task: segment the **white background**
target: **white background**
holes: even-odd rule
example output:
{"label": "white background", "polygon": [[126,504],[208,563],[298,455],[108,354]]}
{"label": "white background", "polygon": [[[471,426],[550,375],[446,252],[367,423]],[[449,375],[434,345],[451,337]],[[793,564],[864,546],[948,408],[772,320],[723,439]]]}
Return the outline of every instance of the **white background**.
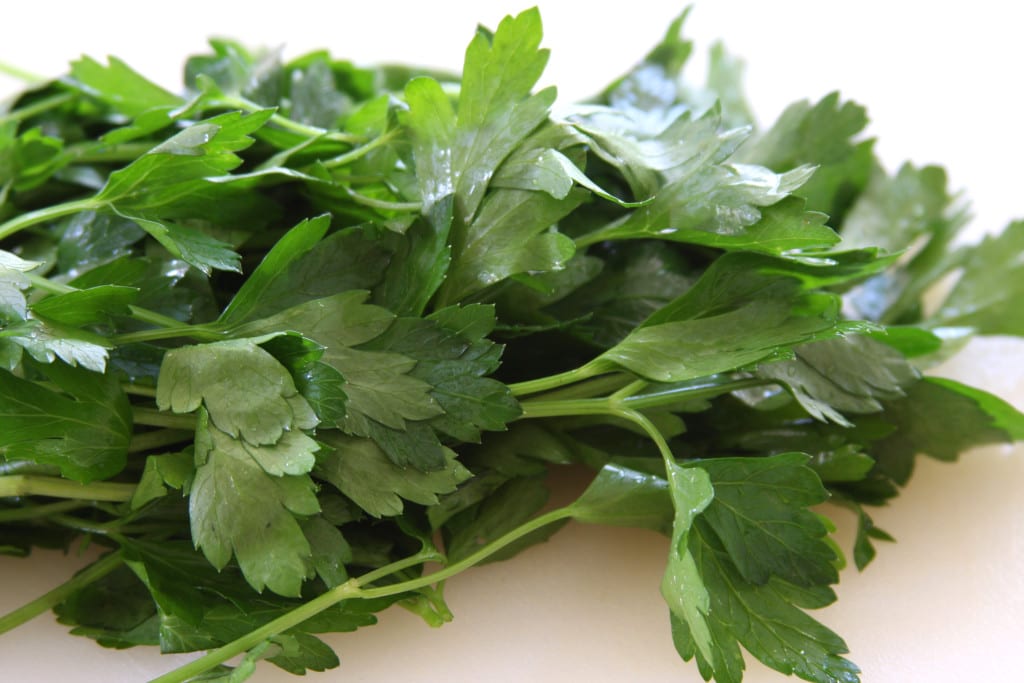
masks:
{"label": "white background", "polygon": [[[705,50],[718,38],[747,62],[747,94],[764,126],[794,99],[816,99],[835,89],[868,106],[881,158],[891,170],[904,160],[948,166],[952,185],[972,198],[977,230],[992,231],[1024,213],[1021,66],[1017,13],[1012,3],[743,1],[704,1],[694,8],[684,32],[698,43],[690,74],[702,76]],[[403,612],[388,612],[379,627],[333,639],[343,659],[342,669],[323,680],[578,681],[699,681],[694,666],[677,663],[657,587],[666,548],[663,539],[644,533],[570,526],[549,543],[508,563],[486,567],[451,582],[448,591],[457,621],[433,632]],[[878,560],[862,575],[848,570],[839,585],[840,602],[818,616],[846,637],[868,683],[919,681],[1014,680],[1024,612],[1024,453],[1018,448],[976,452],[955,466],[923,462],[906,494],[876,517],[901,543],[882,546]],[[0,61],[51,77],[79,54],[115,54],[169,88],[176,89],[183,56],[202,50],[207,35],[231,36],[251,45],[283,46],[287,56],[320,47],[358,63],[411,62],[456,69],[477,22],[493,27],[503,15],[528,6],[510,2],[187,2],[9,2],[0,17]],[[604,5],[547,1],[541,7],[551,60],[543,83],[558,85],[564,102],[590,95],[637,61],[661,36],[683,4],[634,0]],[[5,680],[135,681],[169,668],[169,661],[144,652],[107,653],[83,639],[70,638],[48,616],[0,639],[0,662]],[[968,358],[940,372],[988,387],[1024,407],[1021,345],[997,341],[972,345]],[[43,554],[29,562],[0,558],[0,611],[17,605],[67,577],[72,567],[60,556]],[[782,680],[752,666],[748,682]],[[287,680],[267,668],[257,680]],[[836,512],[847,541],[851,520]],[[0,97],[16,84],[0,76]]]}

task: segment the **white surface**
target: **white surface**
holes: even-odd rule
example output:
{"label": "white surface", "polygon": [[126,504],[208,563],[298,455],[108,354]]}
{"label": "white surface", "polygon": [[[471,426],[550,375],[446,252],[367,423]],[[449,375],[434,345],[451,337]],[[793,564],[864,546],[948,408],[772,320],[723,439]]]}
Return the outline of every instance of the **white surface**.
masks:
{"label": "white surface", "polygon": [[[1019,161],[1024,155],[1018,25],[1012,3],[758,2],[707,0],[693,10],[685,33],[697,41],[696,68],[713,39],[720,38],[747,62],[747,92],[765,126],[794,98],[816,99],[834,89],[868,106],[882,159],[892,168],[905,159],[948,166],[953,184],[972,198],[979,230],[995,230],[1024,212]],[[666,614],[657,590],[666,550],[665,540],[647,532],[569,526],[551,541],[507,563],[483,567],[451,581],[447,593],[457,621],[434,632],[403,611],[387,612],[377,627],[332,639],[342,658],[342,669],[311,680],[584,681],[699,681],[695,668],[679,662],[670,643]],[[955,466],[923,461],[906,493],[875,517],[900,543],[880,546],[878,560],[863,574],[844,572],[837,605],[816,614],[846,638],[869,683],[1014,680],[1024,609],[1024,449],[975,452]],[[503,14],[520,10],[527,3],[459,2],[290,2],[69,3],[18,3],[5,7],[0,28],[0,61],[51,76],[79,54],[120,56],[144,73],[173,88],[183,56],[201,49],[207,34],[232,36],[254,45],[284,45],[289,56],[320,46],[355,62],[398,61],[457,68],[476,22],[494,26]],[[638,60],[660,37],[683,3],[635,1],[602,7],[550,2],[540,5],[552,56],[545,82],[558,84],[567,101],[589,95]],[[4,681],[137,681],[171,668],[174,661],[143,650],[108,653],[44,617],[0,639]],[[1024,355],[1020,344],[997,341],[972,344],[968,356],[943,373],[986,387],[1024,407]],[[0,612],[12,608],[57,584],[74,570],[68,558],[41,553],[29,562],[0,557]],[[747,682],[783,680],[752,665]],[[290,680],[271,667],[257,673],[257,682]],[[847,548],[852,521],[836,511]],[[0,80],[0,94],[12,90],[11,82]]]}

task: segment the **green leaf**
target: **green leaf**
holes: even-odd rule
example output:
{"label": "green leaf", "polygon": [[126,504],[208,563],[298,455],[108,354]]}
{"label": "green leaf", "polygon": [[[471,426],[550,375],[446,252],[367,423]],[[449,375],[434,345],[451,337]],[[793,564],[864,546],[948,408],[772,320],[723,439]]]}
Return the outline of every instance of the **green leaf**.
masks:
{"label": "green leaf", "polygon": [[105,185],[95,198],[99,202],[112,204],[120,211],[131,214],[143,213],[148,215],[176,201],[188,201],[190,195],[207,177],[225,175],[243,162],[235,153],[248,147],[253,141],[249,135],[265,124],[272,112],[265,110],[253,114],[227,113],[195,123],[158,145],[123,168],[111,173]]}
{"label": "green leaf", "polygon": [[179,452],[148,456],[137,487],[130,503],[132,510],[137,510],[149,503],[168,494],[168,487],[177,490],[184,490],[191,481],[194,471],[194,454],[189,450]]}
{"label": "green leaf", "polygon": [[639,472],[616,464],[609,464],[604,466],[584,492],[572,505],[572,517],[580,522],[608,525],[647,528],[667,534],[671,528],[674,516],[667,483],[664,478]]}
{"label": "green leaf", "polygon": [[402,514],[404,507],[402,499],[429,506],[437,504],[439,494],[449,493],[472,474],[455,460],[455,452],[445,449],[445,469],[428,472],[398,468],[373,441],[365,438],[356,438],[334,432],[324,432],[319,437],[331,449],[318,457],[316,474],[332,484],[369,514],[376,517],[395,516]]}
{"label": "green leaf", "polygon": [[52,321],[31,318],[0,331],[0,340],[5,338],[24,349],[36,360],[42,363],[52,363],[58,359],[72,366],[80,366],[97,373],[103,373],[106,368],[109,344],[105,338],[82,329],[63,325]]}
{"label": "green leaf", "polygon": [[796,279],[785,275],[785,267],[777,262],[750,254],[727,254],[714,262],[693,288],[654,314],[618,344],[598,357],[598,362],[620,366],[655,381],[674,382],[732,370],[785,353],[791,347],[829,333],[834,327],[837,314],[835,299],[829,295],[804,292]]}
{"label": "green leaf", "polygon": [[747,582],[733,564],[730,556],[709,525],[698,520],[690,535],[689,546],[710,598],[707,621],[716,655],[712,661],[694,646],[694,635],[685,622],[673,616],[672,623],[673,640],[681,656],[687,661],[696,655],[702,676],[723,683],[740,683],[744,666],[740,645],[766,665],[784,674],[794,674],[803,679],[817,683],[857,683],[859,670],[853,663],[842,657],[848,650],[842,639],[801,610],[822,607],[834,601],[836,597],[829,587],[798,588],[775,577],[760,585]]}
{"label": "green leaf", "polygon": [[785,171],[804,164],[817,166],[814,176],[800,189],[799,194],[808,200],[810,208],[836,216],[843,213],[850,202],[867,184],[875,164],[872,153],[872,141],[860,142],[856,139],[868,123],[866,109],[851,101],[841,102],[837,92],[832,92],[814,105],[805,100],[790,104],[770,129],[739,150],[738,155],[742,160],[763,165],[778,171]]}
{"label": "green leaf", "polygon": [[242,446],[243,441],[229,437],[207,421],[205,410],[200,413],[195,452],[197,467],[189,498],[189,508],[193,541],[215,568],[222,569],[234,555],[248,583],[257,591],[267,588],[280,595],[298,596],[303,582],[312,570],[312,550],[295,516],[315,515],[319,510],[313,481],[306,475],[271,476]]}
{"label": "green leaf", "polygon": [[786,453],[766,458],[717,458],[701,461],[699,466],[709,474],[714,490],[714,497],[701,516],[715,533],[742,577],[751,584],[762,585],[774,576],[794,585],[808,587],[836,582],[838,578],[833,562],[835,554],[825,541],[827,529],[809,507],[823,502],[829,497],[815,471],[808,466],[809,457],[801,453]]}
{"label": "green leaf", "polygon": [[236,323],[255,317],[256,313],[266,309],[264,302],[266,296],[273,300],[275,295],[280,296],[280,292],[290,290],[287,274],[315,247],[325,235],[330,223],[330,217],[323,215],[312,219],[301,221],[276,242],[263,259],[259,266],[253,271],[220,316],[219,322],[226,324]]}
{"label": "green leaf", "polygon": [[441,301],[448,304],[462,301],[479,290],[519,273],[561,269],[576,251],[572,239],[551,229],[554,224],[577,207],[584,197],[575,192],[560,201],[545,193],[515,190],[501,190],[488,196],[472,224],[468,227],[464,238],[457,241],[453,250],[453,262],[440,293]]}
{"label": "green leaf", "polygon": [[901,353],[870,337],[859,335],[851,335],[801,345],[795,351],[795,359],[766,364],[758,368],[758,375],[773,379],[787,386],[807,412],[818,420],[829,420],[845,426],[852,426],[842,413],[868,413],[881,411],[883,407],[881,401],[897,399],[904,395],[904,389],[918,379],[919,374],[906,360]]}
{"label": "green leaf", "polygon": [[12,461],[23,460],[57,466],[64,477],[82,482],[109,478],[124,468],[132,432],[132,417],[129,402],[114,378],[58,363],[35,367],[57,385],[57,391],[0,370],[0,445],[5,448],[5,458]]}
{"label": "green leaf", "polygon": [[208,276],[215,270],[241,272],[241,256],[233,250],[231,245],[213,237],[198,228],[177,222],[165,220],[157,220],[126,214],[121,214],[136,223],[167,249],[174,257],[179,258],[197,268]]}
{"label": "green leaf", "polygon": [[73,62],[65,82],[100,100],[117,111],[129,117],[134,118],[149,110],[159,108],[168,110],[182,105],[183,100],[140,75],[124,62],[116,57],[108,57],[108,62],[106,66],[87,56]]}
{"label": "green leaf", "polygon": [[716,660],[709,623],[711,605],[709,593],[689,545],[688,539],[695,519],[711,502],[715,493],[707,473],[699,468],[683,468],[673,462],[667,462],[668,487],[674,512],[670,550],[667,565],[661,583],[661,593],[669,607],[672,623],[685,625],[699,653],[707,660]]}
{"label": "green leaf", "polygon": [[312,551],[312,564],[317,574],[329,589],[345,582],[349,577],[345,565],[353,561],[352,549],[338,528],[329,522],[320,514],[302,522],[303,531]]}
{"label": "green leaf", "polygon": [[1024,308],[1019,304],[1024,297],[1024,260],[1020,257],[1024,250],[1024,221],[1016,221],[1007,226],[1000,235],[987,237],[979,244],[970,248],[962,262],[963,272],[935,315],[933,324],[948,326],[970,326],[982,334],[1002,334],[1024,336]]}
{"label": "green leaf", "polygon": [[[412,80],[405,90],[409,109],[404,121],[412,132],[420,193],[427,212],[445,196],[454,195],[453,222],[432,220],[436,236],[450,244],[456,268],[441,289],[442,302],[458,302],[476,290],[518,272],[556,267],[571,255],[571,243],[555,235],[538,235],[578,203],[514,191],[497,193],[476,216],[491,180],[501,164],[531,132],[543,123],[555,96],[552,88],[530,95],[547,61],[547,50],[537,50],[542,36],[539,13],[534,9],[503,20],[492,37],[479,32],[467,48],[457,116],[435,80],[423,78]],[[434,263],[445,264],[448,256],[440,242],[430,252]],[[515,210],[522,213],[513,217],[507,212]]]}
{"label": "green leaf", "polygon": [[95,287],[50,296],[32,304],[31,308],[34,313],[52,321],[74,327],[81,327],[108,321],[111,316],[125,315],[140,292],[137,288],[112,285],[100,285]]}
{"label": "green leaf", "polygon": [[877,460],[877,469],[900,485],[905,485],[912,471],[916,454],[925,454],[942,461],[954,461],[963,452],[976,445],[1024,440],[1024,415],[1004,401],[982,390],[974,389],[953,380],[929,377],[917,382],[906,391],[906,398],[886,404],[882,419],[896,427],[892,433],[867,447],[867,453]]}
{"label": "green leaf", "polygon": [[255,445],[274,444],[289,430],[312,429],[318,421],[308,403],[298,392],[290,374],[272,355],[259,346],[259,339],[241,339],[176,348],[166,352],[157,385],[157,404],[162,409],[180,413],[196,411],[202,403],[219,430]]}

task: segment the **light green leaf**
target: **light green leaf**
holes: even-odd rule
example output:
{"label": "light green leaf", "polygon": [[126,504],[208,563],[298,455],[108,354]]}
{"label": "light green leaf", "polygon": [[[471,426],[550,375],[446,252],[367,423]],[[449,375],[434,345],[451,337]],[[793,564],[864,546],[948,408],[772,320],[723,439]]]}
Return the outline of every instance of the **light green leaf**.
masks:
{"label": "light green leaf", "polygon": [[313,482],[307,475],[275,477],[268,474],[241,446],[241,442],[222,433],[208,422],[205,410],[200,413],[195,452],[197,467],[189,498],[192,539],[215,568],[222,569],[234,555],[247,581],[257,592],[267,588],[281,595],[299,597],[302,582],[310,575],[312,551],[295,516],[315,515],[319,510]]}
{"label": "light green leaf", "polygon": [[207,344],[180,347],[167,352],[163,360],[157,385],[157,404],[161,409],[180,413],[196,411],[202,403],[209,412],[211,420],[222,431],[255,445],[275,444],[287,430],[312,429],[318,421],[307,401],[298,393],[290,373],[271,355],[257,344],[262,340],[241,339]]}

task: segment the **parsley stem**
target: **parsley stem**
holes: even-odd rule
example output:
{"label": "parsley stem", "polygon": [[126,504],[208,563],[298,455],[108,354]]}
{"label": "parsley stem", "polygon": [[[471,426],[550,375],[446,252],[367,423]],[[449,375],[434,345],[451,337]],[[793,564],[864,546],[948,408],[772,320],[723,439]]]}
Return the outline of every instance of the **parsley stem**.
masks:
{"label": "parsley stem", "polygon": [[514,396],[521,396],[551,390],[611,372],[614,368],[597,358],[575,369],[541,378],[507,385]]}
{"label": "parsley stem", "polygon": [[39,475],[9,475],[0,477],[0,497],[18,497],[34,495],[78,500],[95,501],[125,502],[131,499],[136,488],[135,484],[100,481],[84,484],[63,478]]}
{"label": "parsley stem", "polygon": [[623,409],[635,411],[668,405],[681,401],[711,398],[742,389],[773,384],[773,381],[759,378],[744,378],[736,380],[712,380],[702,385],[669,385],[651,392],[637,394],[631,393],[647,386],[641,381],[631,383],[607,397],[564,399],[552,400],[547,398],[526,400],[520,403],[523,413],[521,418],[542,418],[607,414],[618,415]]}
{"label": "parsley stem", "polygon": [[73,162],[86,163],[131,162],[154,148],[154,143],[148,142],[127,142],[125,143],[113,144],[81,143],[69,146],[64,151],[64,156]]}
{"label": "parsley stem", "polygon": [[133,435],[128,447],[128,453],[136,453],[154,450],[194,439],[195,435],[194,429],[188,430],[173,428],[165,428]]}
{"label": "parsley stem", "polygon": [[120,567],[123,561],[120,551],[116,551],[103,557],[86,568],[64,583],[40,597],[5,615],[0,618],[0,634],[5,633],[29,621],[63,602],[77,591],[107,575],[112,571]]}
{"label": "parsley stem", "polygon": [[71,201],[53,205],[18,215],[1,224],[0,225],[0,241],[28,227],[76,213],[84,211],[94,210],[100,207],[102,203],[91,197],[84,199]]}
{"label": "parsley stem", "polygon": [[388,596],[411,591],[443,581],[477,564],[512,543],[545,526],[572,517],[573,509],[571,505],[550,511],[528,521],[461,560],[429,574],[403,582],[375,588],[366,588],[359,591],[359,598],[369,599]]}
{"label": "parsley stem", "polygon": [[244,636],[155,679],[149,683],[181,683],[207,671],[276,635],[296,626],[326,609],[346,599],[369,599],[394,595],[415,590],[440,582],[473,566],[506,546],[546,525],[571,517],[573,509],[567,506],[536,517],[461,560],[433,573],[406,581],[379,587],[362,588],[366,585],[406,568],[437,559],[435,550],[426,550],[352,579],[328,591]]}
{"label": "parsley stem", "polygon": [[175,414],[145,407],[133,406],[133,420],[135,424],[184,430],[194,431],[196,427],[195,415]]}
{"label": "parsley stem", "polygon": [[[360,141],[359,137],[337,131],[333,131],[301,123],[276,112],[270,116],[269,121],[284,130],[311,138],[322,138],[339,142],[352,143]],[[240,109],[251,113],[263,111],[268,109],[242,97],[232,96],[226,96],[213,102],[212,106]]]}
{"label": "parsley stem", "polygon": [[[110,341],[116,345],[186,336],[206,341],[215,341],[222,338],[219,332],[212,328],[202,325],[193,325],[154,311],[133,305],[128,305],[129,315],[136,320],[159,326],[159,328],[126,333],[110,336]],[[59,295],[83,290],[63,283],[56,282],[45,277],[31,273],[22,273],[33,287],[50,294]]]}
{"label": "parsley stem", "polygon": [[156,387],[134,384],[129,382],[121,385],[122,390],[127,394],[145,397],[155,398],[157,394]]}
{"label": "parsley stem", "polygon": [[0,62],[0,73],[4,74],[13,78],[20,80],[29,85],[42,83],[50,79],[43,77],[7,63]]}
{"label": "parsley stem", "polygon": [[223,339],[223,335],[214,328],[201,324],[195,325],[183,322],[158,313],[134,306],[129,306],[130,312],[134,319],[160,326],[156,328],[114,335],[109,338],[110,342],[116,345],[121,345],[183,337],[187,337],[203,341],[217,341]]}
{"label": "parsley stem", "polygon": [[83,500],[63,500],[55,502],[37,505],[30,505],[14,508],[0,510],[0,523],[29,520],[65,512],[69,512],[79,508],[89,506],[91,502]]}
{"label": "parsley stem", "polygon": [[[393,138],[397,129],[382,134],[368,142],[347,152],[327,160],[322,161],[321,165],[329,169],[333,169],[348,164],[361,158],[373,150],[387,142]],[[419,203],[416,204],[418,209]]]}
{"label": "parsley stem", "polygon": [[0,116],[0,125],[13,121],[20,121],[60,106],[72,99],[73,93],[59,93],[59,94],[44,98],[33,103],[19,108]]}
{"label": "parsley stem", "polygon": [[343,583],[237,639],[151,681],[151,683],[181,683],[209,670],[263,642],[272,637],[298,625],[334,605],[347,599],[363,597],[360,585],[378,580],[403,569],[436,559],[436,551],[424,551],[372,571]]}

